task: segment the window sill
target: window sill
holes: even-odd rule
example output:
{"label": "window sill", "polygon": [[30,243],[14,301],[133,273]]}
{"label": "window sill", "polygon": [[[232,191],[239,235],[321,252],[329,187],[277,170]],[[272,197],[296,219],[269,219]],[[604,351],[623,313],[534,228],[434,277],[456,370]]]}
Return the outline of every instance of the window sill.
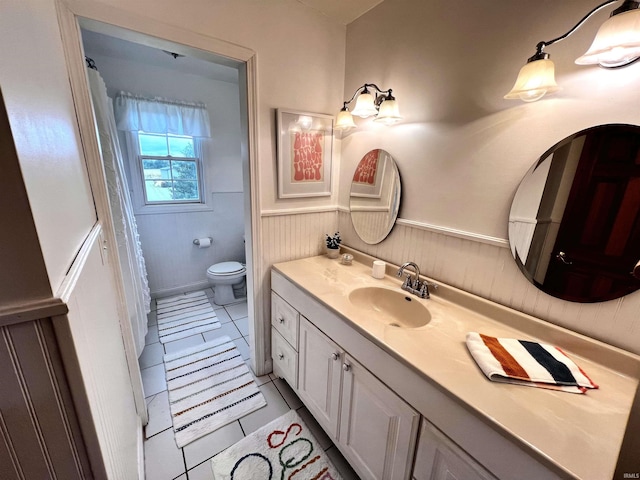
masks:
{"label": "window sill", "polygon": [[209,205],[205,204],[188,204],[180,205],[172,204],[170,205],[145,205],[134,208],[134,214],[139,215],[173,214],[201,212],[212,212],[213,208]]}

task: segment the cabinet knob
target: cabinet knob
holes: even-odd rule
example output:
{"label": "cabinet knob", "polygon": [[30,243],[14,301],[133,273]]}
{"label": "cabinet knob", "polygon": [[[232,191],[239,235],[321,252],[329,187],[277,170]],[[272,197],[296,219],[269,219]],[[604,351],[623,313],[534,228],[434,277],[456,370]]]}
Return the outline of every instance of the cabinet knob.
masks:
{"label": "cabinet knob", "polygon": [[350,371],[351,367],[351,365],[347,363],[343,363],[343,370],[346,372]]}
{"label": "cabinet knob", "polygon": [[340,356],[339,353],[334,352],[334,353],[331,354],[331,356],[334,361],[338,360]]}
{"label": "cabinet knob", "polygon": [[279,323],[282,323],[280,324],[284,323],[284,318],[281,316],[279,316],[278,319]]}
{"label": "cabinet knob", "polygon": [[278,357],[281,361],[284,357],[284,354],[283,353],[279,353],[278,356]]}

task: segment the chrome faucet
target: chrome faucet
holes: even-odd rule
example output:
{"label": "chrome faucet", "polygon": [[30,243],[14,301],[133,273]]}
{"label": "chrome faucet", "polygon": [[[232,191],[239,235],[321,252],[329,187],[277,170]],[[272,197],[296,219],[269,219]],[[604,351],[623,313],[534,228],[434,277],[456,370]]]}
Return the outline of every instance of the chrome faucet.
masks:
{"label": "chrome faucet", "polygon": [[410,273],[407,273],[405,280],[401,287],[402,289],[418,296],[426,299],[430,298],[429,287],[437,288],[437,284],[431,284],[427,281],[422,282],[420,279],[420,271],[418,265],[413,262],[405,262],[399,269],[397,273],[397,277],[401,277],[407,267],[413,267],[415,276],[414,280],[412,281]]}

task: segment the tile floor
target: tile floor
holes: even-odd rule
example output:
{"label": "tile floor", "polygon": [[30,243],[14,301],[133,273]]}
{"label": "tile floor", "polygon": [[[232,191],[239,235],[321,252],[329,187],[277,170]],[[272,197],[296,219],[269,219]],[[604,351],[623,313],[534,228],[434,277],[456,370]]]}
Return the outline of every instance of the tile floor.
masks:
{"label": "tile floor", "polygon": [[209,460],[214,456],[252,432],[292,409],[296,409],[346,480],[359,479],[330,440],[286,382],[270,374],[255,378],[267,402],[267,406],[251,413],[181,448],[176,446],[172,430],[162,355],[198,344],[219,336],[228,335],[237,345],[245,361],[249,359],[247,303],[241,302],[222,307],[213,303],[211,289],[206,289],[207,294],[222,324],[222,328],[164,344],[159,343],[154,300],[149,315],[149,331],[146,337],[146,345],[139,359],[144,389],[149,412],[149,422],[145,429],[144,453],[146,480],[214,480]]}

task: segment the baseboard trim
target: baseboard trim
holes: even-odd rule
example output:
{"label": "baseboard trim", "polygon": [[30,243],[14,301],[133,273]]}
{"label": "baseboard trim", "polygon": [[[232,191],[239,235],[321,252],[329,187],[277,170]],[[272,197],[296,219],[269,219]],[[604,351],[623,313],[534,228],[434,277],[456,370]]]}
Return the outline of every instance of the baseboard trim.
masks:
{"label": "baseboard trim", "polygon": [[168,288],[150,292],[151,298],[157,298],[180,294],[185,292],[209,288],[210,286],[209,281],[202,281],[194,283],[185,285],[177,287]]}

